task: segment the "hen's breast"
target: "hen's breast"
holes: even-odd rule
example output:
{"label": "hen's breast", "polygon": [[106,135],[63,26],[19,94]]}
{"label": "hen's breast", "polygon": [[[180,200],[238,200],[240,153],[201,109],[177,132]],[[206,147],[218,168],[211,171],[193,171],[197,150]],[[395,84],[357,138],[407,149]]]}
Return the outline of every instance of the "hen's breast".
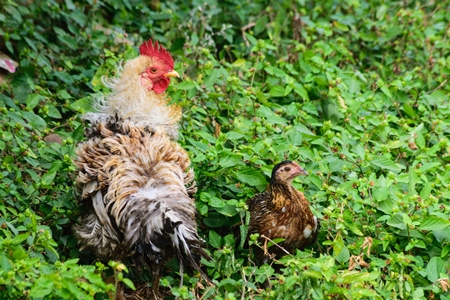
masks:
{"label": "hen's breast", "polygon": [[[292,253],[297,249],[301,249],[314,243],[316,239],[319,228],[319,222],[310,210],[308,202],[303,194],[293,189],[290,194],[274,194],[266,193],[258,195],[249,202],[249,208],[251,215],[249,229],[249,233],[258,233],[267,237],[272,240],[283,237],[284,241],[279,244],[288,251]],[[260,238],[261,242],[264,242],[264,238]],[[275,250],[274,252],[280,252]]]}

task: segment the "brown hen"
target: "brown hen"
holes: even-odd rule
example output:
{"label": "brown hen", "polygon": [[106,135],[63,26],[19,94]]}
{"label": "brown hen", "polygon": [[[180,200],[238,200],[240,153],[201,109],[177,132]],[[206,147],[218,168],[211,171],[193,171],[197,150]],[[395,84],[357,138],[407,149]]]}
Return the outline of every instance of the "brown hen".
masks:
{"label": "brown hen", "polygon": [[[259,242],[266,244],[268,240],[263,237],[264,236],[272,240],[280,238],[285,239],[278,245],[284,248],[287,252],[292,253],[297,249],[301,250],[315,242],[319,231],[319,222],[310,210],[309,203],[303,194],[297,190],[292,186],[292,182],[298,175],[307,175],[307,172],[295,162],[291,161],[285,161],[278,164],[274,167],[272,172],[269,191],[257,195],[248,201],[248,205],[250,214],[249,234],[260,233]],[[256,251],[257,260],[261,263],[268,263],[270,256],[258,248]],[[287,253],[276,246],[272,246],[269,251],[279,258]]]}
{"label": "brown hen", "polygon": [[169,77],[178,75],[173,69],[173,59],[163,47],[149,41],[140,46],[140,56],[125,63],[121,77],[108,83],[113,92],[105,99],[101,99],[98,106],[99,112],[86,114],[85,118],[91,125],[86,131],[87,140],[79,145],[75,162],[79,172],[76,181],[79,193],[79,203],[84,206],[83,213],[74,229],[81,248],[89,250],[101,259],[122,261],[130,256],[140,266],[146,264],[153,274],[153,288],[156,298],[158,295],[159,281],[164,264],[173,257],[178,257],[181,275],[185,267],[188,271],[197,270],[207,279],[200,267],[200,258],[209,258],[203,247],[203,242],[198,235],[195,221],[196,211],[193,195],[196,191],[193,172],[187,152],[175,141],[178,136],[178,122],[181,116],[181,108],[175,105],[169,106],[164,92],[170,83]]}

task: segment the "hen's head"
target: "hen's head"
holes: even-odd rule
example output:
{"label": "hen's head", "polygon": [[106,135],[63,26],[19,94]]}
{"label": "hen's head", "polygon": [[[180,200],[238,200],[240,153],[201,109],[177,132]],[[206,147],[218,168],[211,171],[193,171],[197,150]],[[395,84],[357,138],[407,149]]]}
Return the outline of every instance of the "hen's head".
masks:
{"label": "hen's head", "polygon": [[140,47],[140,55],[137,62],[137,68],[140,74],[140,83],[148,90],[153,90],[156,94],[161,94],[167,89],[170,82],[170,77],[179,77],[179,74],[173,70],[174,66],[174,62],[172,57],[168,51],[163,46],[159,45],[157,41],[153,44],[151,39],[143,43]]}
{"label": "hen's head", "polygon": [[308,175],[308,173],[299,165],[295,162],[294,161],[286,160],[276,165],[273,169],[271,179],[271,183],[281,182],[285,183],[290,184],[292,183],[293,179],[300,175]]}

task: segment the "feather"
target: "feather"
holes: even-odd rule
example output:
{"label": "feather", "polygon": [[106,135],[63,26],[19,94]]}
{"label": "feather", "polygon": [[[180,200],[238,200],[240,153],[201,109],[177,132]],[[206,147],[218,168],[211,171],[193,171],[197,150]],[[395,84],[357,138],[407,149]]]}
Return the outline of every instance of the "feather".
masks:
{"label": "feather", "polygon": [[[290,161],[284,161],[274,167],[268,192],[258,194],[248,201],[248,205],[250,214],[249,234],[258,233],[272,240],[279,238],[285,239],[279,245],[291,254],[297,249],[301,250],[311,245],[316,241],[319,229],[319,223],[317,219],[310,210],[309,203],[303,194],[294,188],[291,183],[294,178],[300,175],[307,174],[297,163]],[[256,250],[259,262],[267,262],[269,257],[261,251]],[[287,253],[276,247],[272,247],[270,251],[279,257]],[[264,238],[260,237],[260,242],[265,243]]]}
{"label": "feather", "polygon": [[161,60],[170,66],[169,53],[156,42],[154,46],[151,41],[140,47],[142,55],[124,64],[122,76],[118,79],[109,81],[109,87],[113,89],[112,93],[98,101],[99,111],[86,114],[83,119],[90,125],[86,129],[87,140],[78,145],[76,158],[74,162],[78,170],[76,182],[79,201],[84,210],[73,229],[82,249],[89,250],[101,259],[123,260],[130,258],[140,265],[145,264],[154,275],[153,288],[156,296],[158,294],[159,280],[164,264],[173,257],[178,257],[181,274],[185,268],[189,271],[199,271],[208,282],[209,279],[201,269],[200,258],[211,259],[204,249],[204,241],[198,236],[195,218],[196,210],[193,196],[196,191],[194,175],[187,152],[176,141],[178,134],[178,122],[181,116],[181,109],[176,105],[169,106],[165,95],[161,95],[156,91],[148,89],[148,75],[143,82],[141,76]]}

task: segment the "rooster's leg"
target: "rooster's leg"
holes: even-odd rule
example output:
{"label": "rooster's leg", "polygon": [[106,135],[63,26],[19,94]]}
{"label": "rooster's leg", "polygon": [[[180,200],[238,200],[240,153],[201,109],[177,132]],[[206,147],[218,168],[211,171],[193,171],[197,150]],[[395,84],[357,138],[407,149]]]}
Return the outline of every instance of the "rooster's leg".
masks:
{"label": "rooster's leg", "polygon": [[161,271],[162,267],[160,264],[157,264],[153,270],[152,269],[153,281],[152,285],[153,291],[154,299],[159,299],[159,287],[161,275]]}

